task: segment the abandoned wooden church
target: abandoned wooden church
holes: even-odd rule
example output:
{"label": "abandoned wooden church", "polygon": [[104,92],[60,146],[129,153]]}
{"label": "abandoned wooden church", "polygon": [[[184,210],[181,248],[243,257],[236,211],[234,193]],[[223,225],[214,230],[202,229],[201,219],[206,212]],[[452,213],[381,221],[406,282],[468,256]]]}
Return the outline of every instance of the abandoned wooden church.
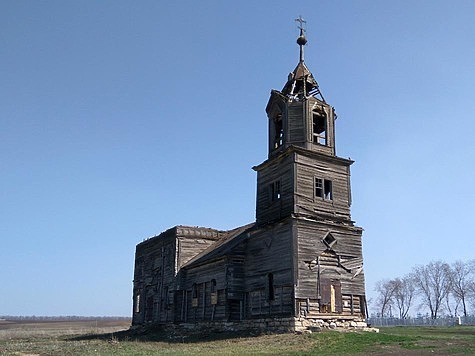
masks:
{"label": "abandoned wooden church", "polygon": [[323,98],[317,82],[304,61],[305,32],[300,18],[300,35],[297,40],[300,50],[300,59],[281,91],[272,90],[266,109],[268,120],[268,158],[253,168],[257,173],[256,222],[227,231],[220,231],[210,228],[177,226],[137,244],[133,288],[133,326],[152,324],[214,325],[261,328],[293,331],[316,325],[352,327],[365,325],[366,307],[362,252],[362,228],[355,226],[350,214],[351,197],[350,182],[350,166],[354,161],[336,156],[335,145],[335,110]]}

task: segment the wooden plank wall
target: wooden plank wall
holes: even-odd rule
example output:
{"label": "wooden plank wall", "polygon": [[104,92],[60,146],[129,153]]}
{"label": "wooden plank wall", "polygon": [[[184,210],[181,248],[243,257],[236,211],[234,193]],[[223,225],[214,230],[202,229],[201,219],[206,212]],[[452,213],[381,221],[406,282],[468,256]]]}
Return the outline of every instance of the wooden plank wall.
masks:
{"label": "wooden plank wall", "polygon": [[[296,184],[296,193],[295,197],[296,213],[307,214],[312,212],[330,214],[351,220],[350,211],[349,170],[347,166],[333,162],[324,162],[301,154],[295,153],[297,183]],[[315,188],[314,186],[316,177],[332,181],[333,200],[325,200],[319,197],[315,197]]]}
{"label": "wooden plank wall", "polygon": [[[176,275],[180,267],[194,256],[207,248],[226,233],[212,229],[178,226],[168,230],[137,245],[134,276],[134,303],[133,324],[140,324],[145,322],[156,323],[171,321],[175,320],[173,304],[174,300],[174,291],[178,288]],[[140,309],[138,313],[134,312],[137,295],[140,295]]]}
{"label": "wooden plank wall", "polygon": [[[283,313],[289,315],[293,314],[294,307],[293,298],[293,263],[292,254],[293,248],[292,241],[292,228],[288,221],[279,223],[267,228],[263,228],[254,233],[247,242],[245,266],[246,311],[246,315],[254,317],[258,315],[277,315]],[[271,272],[273,276],[274,294],[274,300],[269,302],[269,281],[268,276]]]}
{"label": "wooden plank wall", "polygon": [[237,300],[243,300],[244,293],[245,289],[245,279],[244,262],[244,258],[231,257],[228,259],[228,263],[226,271],[227,287],[227,298],[228,300],[232,299]]}
{"label": "wooden plank wall", "polygon": [[179,226],[177,229],[178,244],[177,259],[177,270],[186,263],[225,235],[225,232],[221,232],[217,230],[205,228],[196,228],[183,226]]}
{"label": "wooden plank wall", "polygon": [[304,147],[306,137],[305,133],[306,133],[304,110],[303,102],[294,101],[289,103],[287,107],[287,128],[284,127],[286,133],[287,143],[296,145]]}
{"label": "wooden plank wall", "polygon": [[[282,218],[290,215],[293,209],[293,170],[291,164],[291,159],[288,155],[279,160],[275,161],[264,167],[259,171],[257,176],[256,217],[257,224],[260,225],[276,221]],[[276,180],[280,180],[281,192],[281,198],[272,203],[269,188],[270,184]]]}
{"label": "wooden plank wall", "polygon": [[[342,297],[343,310],[341,315],[350,316],[361,316],[365,314],[363,305],[363,301],[361,296],[353,295],[347,295],[343,294]],[[312,318],[312,317],[317,318],[322,315],[320,312],[320,307],[319,300],[314,298],[296,298],[296,307],[299,312],[299,315],[303,317]]]}
{"label": "wooden plank wall", "polygon": [[294,290],[293,285],[279,285],[274,287],[274,299],[269,301],[267,288],[256,289],[247,293],[246,314],[247,318],[257,318],[271,316],[288,316],[293,315],[294,311],[293,304],[293,292]]}
{"label": "wooden plank wall", "polygon": [[[176,321],[185,321],[190,322],[194,321],[215,320],[222,320],[227,318],[226,310],[227,267],[227,263],[225,259],[222,259],[203,265],[190,268],[186,268],[186,278],[183,285],[176,293],[176,305],[175,312],[177,317]],[[212,304],[211,291],[211,283],[213,279],[216,283],[216,290],[218,294],[218,304]],[[192,296],[193,284],[196,284],[197,292],[197,299],[194,303]]]}
{"label": "wooden plank wall", "polygon": [[[318,294],[318,267],[315,262],[318,256],[320,269],[320,281],[323,279],[333,279],[341,282],[341,292],[343,296],[353,295],[357,297],[364,296],[365,292],[364,285],[364,275],[362,271],[361,229],[353,227],[340,225],[334,225],[302,220],[298,220],[297,225],[298,247],[298,285],[296,289],[296,299],[316,299]],[[337,239],[331,250],[321,241],[329,231]]]}
{"label": "wooden plank wall", "polygon": [[[168,292],[175,290],[175,250],[176,244],[175,233],[176,229],[171,229],[158,236],[141,243],[137,246],[136,251],[134,277],[134,301],[133,324],[140,324],[146,322],[156,322],[170,320],[174,320],[173,311],[169,305]],[[139,311],[137,313],[135,307],[138,295],[140,295]]]}

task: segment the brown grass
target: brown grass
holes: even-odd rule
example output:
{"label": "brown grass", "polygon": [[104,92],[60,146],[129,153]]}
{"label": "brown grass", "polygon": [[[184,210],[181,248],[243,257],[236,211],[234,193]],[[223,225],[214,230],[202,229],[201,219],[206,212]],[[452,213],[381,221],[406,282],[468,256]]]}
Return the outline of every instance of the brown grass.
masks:
{"label": "brown grass", "polygon": [[173,354],[187,355],[206,354],[216,355],[247,354],[342,355],[450,355],[475,354],[475,327],[429,328],[383,328],[379,334],[329,331],[307,335],[284,334],[276,335],[257,335],[230,333],[213,333],[190,336],[177,334],[171,335],[157,329],[144,333],[140,333],[127,331],[130,323],[122,321],[89,321],[49,322],[0,322],[0,355],[140,355]]}

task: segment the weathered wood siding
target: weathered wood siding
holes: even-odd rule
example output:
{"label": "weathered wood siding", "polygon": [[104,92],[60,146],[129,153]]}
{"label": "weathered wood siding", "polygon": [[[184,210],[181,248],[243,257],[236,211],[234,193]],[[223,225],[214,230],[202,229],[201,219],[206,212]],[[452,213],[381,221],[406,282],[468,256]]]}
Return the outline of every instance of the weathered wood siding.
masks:
{"label": "weathered wood siding", "polygon": [[194,257],[214,243],[225,235],[225,232],[207,228],[198,228],[183,226],[178,226],[177,229],[178,246],[177,253],[177,270]]}
{"label": "weathered wood siding", "polygon": [[[292,228],[287,219],[286,221],[263,228],[253,233],[247,242],[246,250],[245,271],[246,309],[246,315],[249,317],[257,317],[261,315],[290,315],[294,313],[293,294],[293,259]],[[269,275],[272,274],[272,284],[269,283]],[[268,289],[272,287],[272,292]]]}
{"label": "weathered wood siding", "polygon": [[[346,295],[342,294],[342,310],[341,315],[350,316],[354,316],[358,318],[365,314],[364,301],[363,297],[354,295]],[[298,311],[300,316],[310,318],[321,318],[325,315],[320,312],[320,300],[313,298],[296,298],[296,307]]]}
{"label": "weathered wood siding", "polygon": [[[192,268],[186,268],[184,272],[187,275],[183,279],[182,286],[176,293],[175,313],[177,317],[176,321],[184,321],[189,322],[211,320],[222,320],[227,319],[226,307],[226,294],[228,282],[227,279],[227,263],[224,258],[204,265],[195,266]],[[212,292],[212,284],[215,283],[214,287],[217,294],[217,303],[213,303]],[[196,298],[193,298],[193,288],[196,288],[195,294]]]}
{"label": "weathered wood siding", "polygon": [[267,288],[256,289],[251,292],[247,293],[246,304],[246,318],[259,318],[269,316],[290,316],[294,314],[293,301],[293,285],[281,285],[274,287],[274,299],[269,301]]}
{"label": "weathered wood siding", "polygon": [[[294,189],[293,180],[293,170],[291,164],[291,157],[287,155],[271,162],[267,165],[262,166],[258,171],[257,178],[256,217],[257,224],[262,225],[270,222],[274,222],[290,215],[293,209],[293,193]],[[281,195],[279,199],[272,201],[272,197],[269,188],[271,184],[276,181],[280,182]]]}
{"label": "weathered wood siding", "polygon": [[[298,220],[297,225],[298,252],[298,283],[295,294],[297,299],[317,299],[322,298],[324,281],[338,281],[338,285],[341,285],[342,307],[342,312],[346,311],[345,298],[352,295],[358,298],[365,295],[364,282],[364,274],[362,268],[362,256],[361,229],[356,227],[326,223],[321,223],[316,221]],[[322,241],[329,232],[336,240],[330,248]],[[352,311],[355,312],[355,304]]]}
{"label": "weathered wood siding", "polygon": [[181,278],[176,278],[177,273],[183,264],[221,238],[225,233],[212,229],[181,226],[177,226],[168,230],[137,245],[136,252],[134,277],[133,308],[133,324],[152,323],[160,323],[174,321],[177,316],[174,314],[175,290],[180,287]]}
{"label": "weathered wood siding", "polygon": [[[293,101],[295,102],[291,102],[287,105],[287,109],[286,116],[287,120],[284,120],[284,134],[287,131],[287,136],[286,134],[288,144],[304,146],[306,138],[306,127],[305,116],[303,115],[304,109],[304,102]],[[286,122],[287,126],[285,126]]]}
{"label": "weathered wood siding", "polygon": [[[350,197],[349,168],[348,163],[330,159],[326,160],[318,160],[313,157],[305,155],[299,153],[295,153],[295,166],[297,179],[295,197],[295,213],[304,215],[321,213],[350,220]],[[332,200],[326,200],[320,197],[315,196],[315,178],[326,179],[332,181],[332,192],[333,196]]]}
{"label": "weathered wood siding", "polygon": [[134,301],[133,320],[133,324],[151,323],[156,322],[173,320],[173,310],[170,306],[169,292],[174,290],[176,286],[175,279],[175,269],[176,229],[172,228],[157,236],[143,242],[137,245],[135,260],[133,301]]}
{"label": "weathered wood siding", "polygon": [[245,279],[244,262],[244,258],[238,258],[231,256],[228,259],[227,270],[226,268],[227,284],[227,299],[243,300],[244,296],[245,289]]}
{"label": "weathered wood siding", "polygon": [[[331,106],[313,97],[309,97],[302,101],[290,100],[283,102],[276,100],[272,101],[271,106],[269,119],[269,157],[274,155],[286,149],[290,146],[296,146],[330,155],[335,155],[334,112]],[[326,116],[326,144],[315,144],[313,141],[313,110],[317,107],[325,112]],[[279,147],[275,147],[276,133],[275,122],[272,117],[277,112],[282,113],[283,133],[283,145]]]}

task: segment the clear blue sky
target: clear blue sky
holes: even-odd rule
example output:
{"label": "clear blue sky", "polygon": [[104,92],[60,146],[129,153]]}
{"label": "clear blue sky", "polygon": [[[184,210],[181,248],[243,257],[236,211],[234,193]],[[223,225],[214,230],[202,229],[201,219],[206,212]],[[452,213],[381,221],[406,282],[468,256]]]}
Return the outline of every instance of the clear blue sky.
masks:
{"label": "clear blue sky", "polygon": [[307,20],[306,62],[319,83],[325,99],[337,109],[337,154],[357,160],[352,168],[353,218],[364,230],[364,253],[368,295],[372,295],[375,281],[404,275],[415,265],[439,258],[448,262],[475,258],[475,239],[471,225],[474,215],[475,99],[475,1],[297,1],[133,1],[0,1],[0,315],[130,315],[135,244],[176,224],[204,226],[227,229],[254,221],[256,176],[251,167],[264,161],[267,153],[267,118],[264,110],[271,89],[281,89],[298,60],[297,29],[293,20],[300,14]]}

